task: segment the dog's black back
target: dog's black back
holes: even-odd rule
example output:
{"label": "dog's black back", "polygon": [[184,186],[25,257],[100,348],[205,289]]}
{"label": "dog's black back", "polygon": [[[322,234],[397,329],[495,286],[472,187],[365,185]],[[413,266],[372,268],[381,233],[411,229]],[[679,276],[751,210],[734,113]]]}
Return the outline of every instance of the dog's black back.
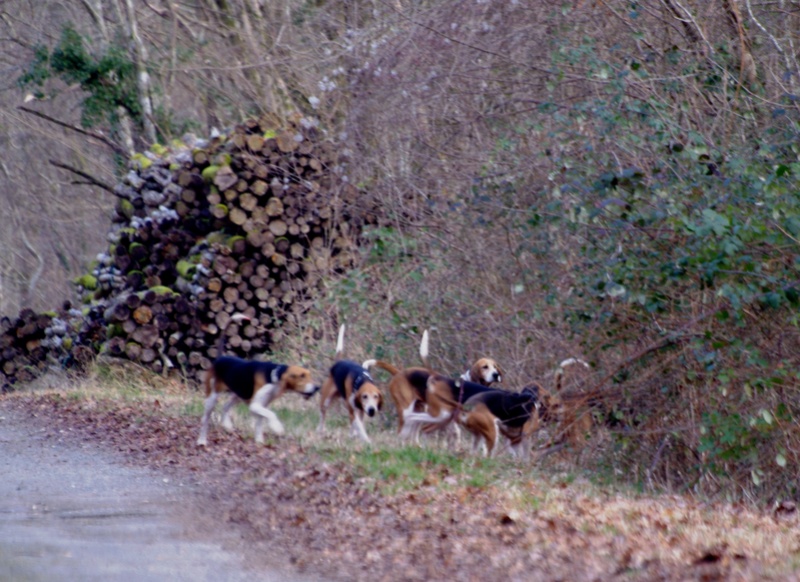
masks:
{"label": "dog's black back", "polygon": [[500,392],[500,390],[484,386],[480,384],[465,380],[439,377],[446,381],[451,391],[453,400],[462,404],[475,397],[484,393],[496,391]]}
{"label": "dog's black back", "polygon": [[263,376],[267,383],[276,382],[288,366],[267,362],[245,360],[235,357],[223,356],[216,359],[213,364],[215,373],[233,393],[244,400],[249,400],[260,386],[254,386],[254,379],[259,374]]}
{"label": "dog's black back", "polygon": [[359,364],[355,362],[347,360],[340,360],[331,367],[330,374],[333,379],[338,392],[342,397],[346,398],[345,389],[346,381],[349,376],[352,380],[352,392],[358,391],[365,382],[375,383],[368,371]]}
{"label": "dog's black back", "polygon": [[526,387],[521,393],[512,393],[499,390],[483,393],[479,398],[487,407],[493,415],[497,417],[502,423],[510,428],[518,428],[522,426],[529,420],[538,400],[538,391]]}

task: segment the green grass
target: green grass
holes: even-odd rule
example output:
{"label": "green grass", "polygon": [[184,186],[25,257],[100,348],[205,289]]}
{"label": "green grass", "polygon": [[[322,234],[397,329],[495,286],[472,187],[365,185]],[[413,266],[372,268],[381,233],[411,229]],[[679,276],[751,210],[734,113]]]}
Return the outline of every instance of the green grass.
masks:
{"label": "green grass", "polygon": [[194,399],[184,404],[181,411],[182,415],[201,418],[204,411],[204,404],[203,400],[198,399]]}
{"label": "green grass", "polygon": [[506,477],[508,462],[498,460],[478,458],[436,448],[408,446],[385,448],[375,448],[367,446],[358,451],[344,449],[337,446],[317,446],[316,451],[324,460],[348,463],[360,478],[372,479],[383,494],[392,494],[402,491],[412,490],[425,485],[446,488],[450,486],[465,486],[485,488]]}
{"label": "green grass", "polygon": [[[319,423],[319,411],[317,406],[310,407],[306,406],[302,407],[295,406],[291,407],[285,407],[280,405],[284,403],[279,401],[273,409],[289,431],[293,434],[300,436],[308,434],[316,430]],[[327,414],[325,427],[330,430],[349,429],[349,420],[347,415],[337,410],[332,411],[334,412]]]}
{"label": "green grass", "polygon": [[541,496],[533,494],[527,491],[520,491],[516,497],[516,501],[520,510],[527,512],[535,512],[543,507],[544,500]]}

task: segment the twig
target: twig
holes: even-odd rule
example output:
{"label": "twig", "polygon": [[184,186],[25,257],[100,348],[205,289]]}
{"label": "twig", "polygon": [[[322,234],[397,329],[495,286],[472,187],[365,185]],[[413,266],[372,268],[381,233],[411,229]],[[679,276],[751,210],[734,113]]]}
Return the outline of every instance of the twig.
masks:
{"label": "twig", "polygon": [[87,173],[72,167],[64,163],[53,160],[49,160],[50,164],[68,171],[79,176],[88,182],[88,184],[103,188],[109,192],[116,195],[114,188],[99,180]]}
{"label": "twig", "polygon": [[546,457],[559,451],[566,447],[566,442],[561,443],[552,445],[548,445],[545,449],[538,449],[539,453],[537,461],[542,461]]}
{"label": "twig", "polygon": [[[27,236],[19,214],[19,208],[14,211],[14,221],[18,231],[20,234],[25,247],[35,258],[37,262],[37,266],[32,276],[28,279],[23,298],[23,304],[26,305],[30,303],[33,293],[45,267],[45,262],[42,256],[30,242]],[[7,169],[3,163],[2,165],[4,172],[8,175]]]}
{"label": "twig", "polygon": [[652,475],[660,460],[663,452],[667,445],[668,445],[670,434],[666,434],[662,440],[657,450],[652,463],[647,472],[647,477],[650,488],[654,490]]}
{"label": "twig", "polygon": [[[619,363],[599,381],[594,384],[589,390],[581,392],[580,397],[585,401],[600,394],[599,389],[618,373],[633,363],[650,353],[663,348],[672,343],[688,337],[693,337],[698,334],[687,334],[692,327],[704,320],[714,315],[726,307],[727,304],[722,304],[709,310],[689,321],[679,329],[671,333],[666,337],[643,348],[631,356]],[[796,280],[782,286],[781,289],[784,293],[790,289],[794,289],[800,286],[800,280]],[[768,292],[753,296],[753,300],[766,296]]]}
{"label": "twig", "polygon": [[18,106],[18,109],[41,118],[57,125],[97,140],[111,148],[114,152],[124,156],[128,156],[128,152],[121,146],[112,140],[98,132],[88,131],[80,128],[68,123],[61,121],[50,116],[25,106]]}

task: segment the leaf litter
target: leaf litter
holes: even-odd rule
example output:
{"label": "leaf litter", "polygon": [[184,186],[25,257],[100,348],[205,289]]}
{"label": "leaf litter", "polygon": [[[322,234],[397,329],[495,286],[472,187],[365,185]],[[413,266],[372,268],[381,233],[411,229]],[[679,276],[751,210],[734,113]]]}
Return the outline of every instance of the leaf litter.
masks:
{"label": "leaf litter", "polygon": [[329,461],[291,437],[260,446],[241,434],[213,430],[207,448],[195,447],[198,418],[170,415],[161,402],[147,409],[142,405],[65,398],[58,394],[17,394],[4,398],[5,403],[63,437],[92,443],[119,453],[126,462],[156,470],[168,477],[192,483],[207,516],[236,530],[245,545],[282,557],[301,573],[315,573],[328,580],[654,580],[794,580],[800,557],[800,524],[794,502],[782,502],[772,513],[741,505],[705,503],[692,497],[672,495],[636,496],[602,491],[583,482],[558,483],[536,476],[476,487],[445,471],[433,473],[415,488],[386,495],[372,478],[361,476],[347,460]]}

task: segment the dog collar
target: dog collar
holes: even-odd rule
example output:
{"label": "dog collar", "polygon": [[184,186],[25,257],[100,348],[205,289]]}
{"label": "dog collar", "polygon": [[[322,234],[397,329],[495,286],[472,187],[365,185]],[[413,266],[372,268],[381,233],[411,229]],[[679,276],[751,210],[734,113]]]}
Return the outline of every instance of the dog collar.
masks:
{"label": "dog collar", "polygon": [[272,370],[271,377],[271,383],[276,384],[279,382],[280,378],[286,371],[288,369],[288,365],[278,365]]}
{"label": "dog collar", "polygon": [[357,392],[361,387],[364,383],[368,381],[374,383],[373,379],[369,373],[365,371],[358,375],[355,379],[353,383],[353,392]]}

